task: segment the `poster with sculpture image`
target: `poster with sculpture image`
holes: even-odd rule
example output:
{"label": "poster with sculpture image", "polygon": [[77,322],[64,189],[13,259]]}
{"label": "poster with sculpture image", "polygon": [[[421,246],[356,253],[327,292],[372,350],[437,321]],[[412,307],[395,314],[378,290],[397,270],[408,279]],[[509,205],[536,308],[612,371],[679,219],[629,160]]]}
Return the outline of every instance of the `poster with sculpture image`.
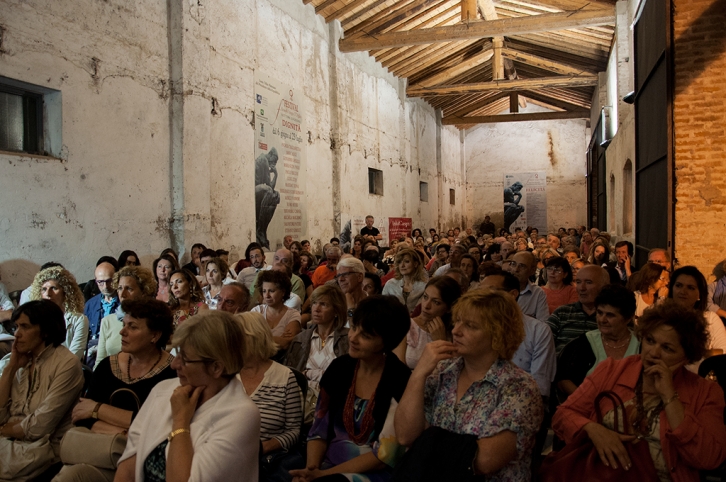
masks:
{"label": "poster with sculpture image", "polygon": [[307,224],[306,195],[306,145],[305,138],[303,96],[302,90],[294,88],[268,76],[255,73],[255,193],[256,239],[261,245],[273,251],[282,246],[282,240],[285,235],[292,235],[294,239],[300,240],[306,236]]}
{"label": "poster with sculpture image", "polygon": [[511,232],[518,227],[524,229],[528,226],[537,227],[540,233],[547,233],[546,171],[504,174],[504,228]]}

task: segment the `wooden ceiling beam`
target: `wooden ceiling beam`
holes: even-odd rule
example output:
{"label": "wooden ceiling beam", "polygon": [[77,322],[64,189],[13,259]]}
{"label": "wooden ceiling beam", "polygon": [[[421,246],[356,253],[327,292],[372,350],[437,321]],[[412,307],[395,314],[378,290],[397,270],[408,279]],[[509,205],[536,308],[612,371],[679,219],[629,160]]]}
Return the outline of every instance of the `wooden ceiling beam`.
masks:
{"label": "wooden ceiling beam", "polygon": [[510,97],[508,92],[499,92],[477,102],[470,104],[459,109],[447,115],[443,118],[452,117],[463,117],[470,113],[477,111],[488,105],[506,97]]}
{"label": "wooden ceiling beam", "polygon": [[598,79],[597,75],[584,75],[580,76],[573,76],[543,77],[526,79],[506,80],[466,84],[430,87],[409,87],[406,94],[411,97],[419,97],[443,95],[471,93],[497,90],[500,91],[516,91],[525,89],[534,90],[556,87],[577,87],[592,86],[596,85]]}
{"label": "wooden ceiling beam", "polygon": [[[436,3],[441,0],[413,0],[395,4],[387,10],[383,10],[376,15],[352,27],[344,32],[346,38],[354,39],[358,37],[371,38],[376,38],[381,35],[390,35],[391,33],[386,34],[381,32],[385,28],[405,20]],[[372,48],[364,50],[371,50]]]}
{"label": "wooden ceiling beam", "polygon": [[[335,19],[339,19],[343,17],[348,13],[363,5],[370,0],[353,0],[353,1],[337,10],[333,12],[329,15],[325,17],[326,22],[329,22]],[[379,4],[384,2],[378,2]]]}
{"label": "wooden ceiling beam", "polygon": [[545,58],[508,48],[502,48],[502,55],[510,60],[520,62],[558,74],[563,75],[580,75],[586,73],[594,74],[595,72],[585,69],[550,60]]}
{"label": "wooden ceiling beam", "polygon": [[326,22],[334,19],[332,18],[341,19],[341,24],[344,30],[352,23],[368,12],[377,8],[389,0],[377,0],[372,4],[360,9],[349,17],[344,19],[342,18],[348,13],[353,11],[361,5],[365,3],[359,0],[355,0],[335,14],[331,15],[330,20],[326,17]]}
{"label": "wooden ceiling beam", "polygon": [[[502,19],[487,21],[470,22],[465,24],[424,29],[383,33],[375,36],[366,34],[351,38],[347,36],[339,41],[339,48],[341,52],[348,52],[455,41],[455,40],[476,39],[500,36],[509,36],[542,32],[547,32],[590,25],[601,25],[615,22],[615,11],[613,7],[609,9],[585,10]],[[371,29],[375,28],[376,22],[361,27],[366,21],[354,27],[354,32],[361,32],[367,28]]]}
{"label": "wooden ceiling beam", "polygon": [[582,109],[574,112],[555,112],[533,113],[504,114],[484,116],[460,117],[446,117],[442,119],[442,125],[468,125],[488,123],[515,122],[557,120],[580,119],[590,119],[590,111]]}
{"label": "wooden ceiling beam", "polygon": [[494,54],[492,49],[488,49],[480,53],[462,61],[447,69],[421,81],[416,84],[416,87],[430,87],[444,83],[451,80],[464,73],[470,69],[488,61],[491,60]]}
{"label": "wooden ceiling beam", "polygon": [[534,101],[538,101],[552,107],[570,111],[576,111],[585,108],[585,106],[563,101],[554,97],[537,92],[535,92],[528,90],[518,91],[518,95],[526,97]]}

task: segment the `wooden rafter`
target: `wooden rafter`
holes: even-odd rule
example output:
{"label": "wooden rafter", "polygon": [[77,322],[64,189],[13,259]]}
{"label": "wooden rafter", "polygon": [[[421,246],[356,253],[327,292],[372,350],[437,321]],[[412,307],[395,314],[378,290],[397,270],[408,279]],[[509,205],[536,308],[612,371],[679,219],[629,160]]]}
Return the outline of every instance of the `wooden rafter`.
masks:
{"label": "wooden rafter", "polygon": [[493,50],[488,49],[449,68],[437,74],[427,78],[421,81],[416,84],[417,87],[429,87],[441,84],[451,80],[464,73],[470,69],[492,59],[493,54]]}
{"label": "wooden rafter", "polygon": [[502,55],[510,60],[520,62],[549,71],[561,75],[580,75],[586,73],[596,73],[586,69],[580,68],[534,55],[508,48],[504,48],[502,51]]}
{"label": "wooden rafter", "polygon": [[460,117],[446,117],[442,119],[442,125],[466,125],[488,123],[511,122],[533,121],[554,120],[583,119],[589,119],[590,115],[590,111],[586,110],[579,110],[581,111],[567,112],[522,113],[514,114],[504,114],[484,116]]}
{"label": "wooden rafter", "polygon": [[475,112],[492,103],[509,96],[509,93],[505,92],[498,92],[483,99],[479,101],[461,108],[445,116],[446,117],[463,117],[471,113]]}
{"label": "wooden rafter", "polygon": [[[563,12],[522,17],[500,19],[489,21],[481,21],[451,26],[414,30],[389,32],[374,36],[363,34],[357,37],[340,39],[339,44],[340,52],[348,52],[413,45],[428,44],[460,40],[501,36],[509,36],[554,31],[591,25],[598,25],[614,23],[615,19],[614,7],[609,9],[583,10],[572,12]],[[356,32],[361,31],[366,27],[356,28]]]}
{"label": "wooden rafter", "polygon": [[597,75],[583,75],[581,76],[565,76],[510,80],[500,80],[489,82],[485,82],[432,87],[428,88],[424,87],[409,87],[407,90],[407,95],[415,97],[470,93],[490,91],[496,90],[501,91],[516,91],[525,89],[534,90],[552,87],[579,87],[596,85],[598,79]]}
{"label": "wooden rafter", "polygon": [[561,100],[553,96],[536,92],[525,90],[519,92],[519,96],[524,96],[534,101],[546,104],[551,107],[571,111],[576,111],[585,108],[585,106],[574,103]]}

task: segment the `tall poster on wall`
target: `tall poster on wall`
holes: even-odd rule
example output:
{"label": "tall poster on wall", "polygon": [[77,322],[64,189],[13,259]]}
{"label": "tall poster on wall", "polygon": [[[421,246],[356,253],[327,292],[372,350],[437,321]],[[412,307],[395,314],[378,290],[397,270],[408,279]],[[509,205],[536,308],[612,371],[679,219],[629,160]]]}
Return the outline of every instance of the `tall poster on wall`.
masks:
{"label": "tall poster on wall", "polygon": [[536,171],[532,172],[504,174],[504,228],[511,232],[518,227],[524,229],[528,226],[535,227],[542,233],[547,231],[546,171]]}
{"label": "tall poster on wall", "polygon": [[281,246],[284,235],[291,235],[295,240],[306,237],[307,223],[306,196],[306,146],[303,135],[304,127],[303,90],[285,84],[263,74],[255,73],[255,193],[256,239],[263,246],[274,251]]}

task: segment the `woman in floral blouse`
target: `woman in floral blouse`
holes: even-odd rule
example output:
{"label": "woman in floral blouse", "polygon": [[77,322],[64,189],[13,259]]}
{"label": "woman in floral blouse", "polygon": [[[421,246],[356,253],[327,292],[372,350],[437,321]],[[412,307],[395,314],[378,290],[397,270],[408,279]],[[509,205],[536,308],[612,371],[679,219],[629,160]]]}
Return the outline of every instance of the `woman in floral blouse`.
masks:
{"label": "woman in floral blouse", "polygon": [[453,308],[453,343],[441,340],[429,343],[411,376],[395,418],[395,428],[399,443],[410,446],[427,426],[435,426],[459,434],[472,434],[477,437],[478,453],[473,463],[474,473],[487,475],[487,481],[530,481],[531,454],[536,435],[543,417],[543,404],[536,384],[532,377],[509,361],[525,337],[521,313],[514,299],[504,293],[486,288],[466,293]]}

